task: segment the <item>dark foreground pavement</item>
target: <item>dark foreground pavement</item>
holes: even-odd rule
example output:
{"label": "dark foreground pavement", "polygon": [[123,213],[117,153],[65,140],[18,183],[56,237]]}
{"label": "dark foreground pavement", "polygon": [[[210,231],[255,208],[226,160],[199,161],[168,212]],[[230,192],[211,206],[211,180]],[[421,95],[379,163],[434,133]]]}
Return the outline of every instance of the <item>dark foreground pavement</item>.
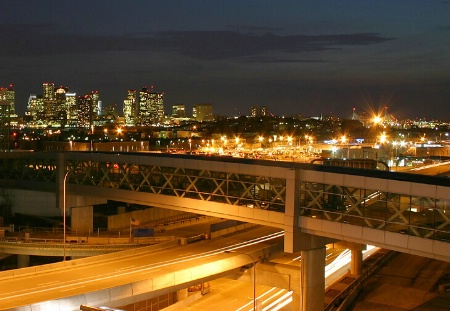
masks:
{"label": "dark foreground pavement", "polygon": [[397,311],[411,310],[418,311],[450,311],[450,263],[402,253],[397,253],[388,263],[372,275],[365,283],[362,290],[355,301],[348,310],[355,311],[369,311],[374,310]]}

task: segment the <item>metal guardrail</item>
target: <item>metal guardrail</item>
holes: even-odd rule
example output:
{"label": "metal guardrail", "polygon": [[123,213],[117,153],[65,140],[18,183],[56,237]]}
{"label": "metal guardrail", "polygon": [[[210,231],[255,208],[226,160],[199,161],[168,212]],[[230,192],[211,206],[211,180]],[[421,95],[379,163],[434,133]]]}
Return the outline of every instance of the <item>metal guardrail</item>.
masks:
{"label": "metal guardrail", "polygon": [[[140,228],[151,228],[166,227],[170,225],[174,225],[188,222],[192,222],[194,220],[198,220],[201,218],[206,218],[211,216],[197,214],[193,213],[186,213],[186,214],[169,217],[147,222],[142,223],[137,227]],[[114,230],[117,231],[122,231],[129,232],[129,226],[121,228]],[[154,230],[157,231],[159,230]]]}
{"label": "metal guardrail", "polygon": [[[56,249],[60,248],[85,249],[109,249],[114,248],[118,249],[138,247],[138,246],[158,244],[164,242],[176,240],[174,236],[164,236],[162,237],[141,237],[137,238],[135,237],[128,243],[114,243],[112,242],[114,238],[102,239],[107,241],[108,243],[97,244],[89,243],[88,237],[85,242],[67,243],[63,243],[62,239],[31,238],[27,239],[15,237],[13,238],[0,238],[0,245],[5,246],[28,248],[39,248]],[[125,240],[129,238],[121,238]]]}
{"label": "metal guardrail", "polygon": [[[174,216],[164,218],[142,223],[138,227],[142,228],[164,226],[187,222],[196,219],[205,218],[210,217],[206,215],[202,215],[194,213],[185,213],[185,214]],[[96,235],[98,236],[104,234],[118,234],[121,232],[129,232],[129,226],[125,227],[111,230],[112,229],[100,228],[90,230],[83,232],[69,229],[71,228],[67,228],[66,231],[68,234],[77,235],[81,234],[91,236]],[[26,232],[49,233],[53,233],[51,234],[59,233],[63,234],[63,227],[40,227],[20,226],[16,227],[12,226],[5,227],[11,231],[10,227],[14,228],[14,232]]]}

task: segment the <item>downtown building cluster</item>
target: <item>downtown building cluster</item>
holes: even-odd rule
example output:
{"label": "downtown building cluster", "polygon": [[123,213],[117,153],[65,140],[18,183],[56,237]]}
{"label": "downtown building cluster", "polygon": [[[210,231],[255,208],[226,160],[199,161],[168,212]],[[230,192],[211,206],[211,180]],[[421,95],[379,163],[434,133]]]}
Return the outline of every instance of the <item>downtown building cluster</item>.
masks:
{"label": "downtown building cluster", "polygon": [[91,93],[80,96],[73,92],[69,92],[69,88],[63,86],[56,88],[54,83],[43,83],[42,88],[42,95],[31,94],[28,99],[27,108],[23,122],[25,127],[34,128],[88,128],[102,123],[102,104],[100,100],[100,95],[98,91],[92,91]]}
{"label": "downtown building cluster", "polygon": [[[134,90],[129,91],[124,102],[123,110],[125,123],[121,121],[114,106],[103,106],[99,91],[93,91],[84,95],[79,96],[74,92],[70,92],[68,87],[55,87],[55,83],[43,83],[42,88],[42,94],[31,94],[28,99],[27,108],[22,122],[23,127],[32,128],[82,128],[86,129],[99,126],[104,126],[109,123],[119,123],[120,125],[135,126],[149,126],[161,123],[164,119],[164,94],[156,92],[152,89],[144,88],[138,93]],[[9,128],[16,128],[18,124],[18,116],[14,114],[15,108],[15,91],[12,86],[1,89],[1,98],[5,98],[8,104],[1,105],[5,108],[0,112],[1,116],[8,117]]]}
{"label": "downtown building cluster", "polygon": [[25,115],[21,118],[15,113],[16,97],[13,85],[0,88],[0,118],[4,119],[2,123],[8,129],[21,127],[32,128],[79,128],[86,129],[103,126],[109,123],[114,123],[120,126],[156,126],[166,124],[172,124],[190,120],[203,121],[213,121],[212,104],[195,104],[192,110],[192,118],[187,116],[185,104],[176,104],[172,106],[171,115],[167,116],[164,112],[164,93],[155,91],[153,86],[149,88],[143,87],[140,91],[134,90],[128,90],[123,101],[122,117],[116,110],[117,106],[103,106],[99,91],[95,91],[79,96],[74,92],[70,92],[68,87],[55,87],[55,83],[42,83],[42,94],[29,94]]}
{"label": "downtown building cluster", "polygon": [[171,116],[166,116],[164,112],[164,93],[159,93],[155,91],[153,85],[150,88],[144,87],[138,92],[137,90],[128,90],[126,99],[123,102],[123,111],[124,125],[129,127],[138,126],[156,126],[164,124],[176,124],[185,121],[193,120],[201,122],[204,121],[212,121],[214,120],[212,104],[195,104],[192,110],[192,118],[187,116],[185,104],[176,104],[172,105]]}

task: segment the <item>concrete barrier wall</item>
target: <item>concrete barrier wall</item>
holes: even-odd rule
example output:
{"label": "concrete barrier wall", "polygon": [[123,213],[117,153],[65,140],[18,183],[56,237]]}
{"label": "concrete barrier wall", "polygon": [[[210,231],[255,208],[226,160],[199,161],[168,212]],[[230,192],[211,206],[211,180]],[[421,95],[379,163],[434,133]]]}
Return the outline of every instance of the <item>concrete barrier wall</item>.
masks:
{"label": "concrete barrier wall", "polygon": [[133,211],[132,212],[109,216],[108,219],[108,229],[111,230],[116,229],[127,228],[130,224],[130,218],[133,218],[137,220],[142,224],[164,218],[166,218],[184,214],[184,212],[180,211],[163,209],[154,207],[143,210]]}
{"label": "concrete barrier wall", "polygon": [[[11,189],[13,202],[13,213],[17,213],[31,215],[38,215],[46,217],[54,217],[62,215],[62,205],[60,210],[57,204],[57,196],[56,192],[51,192],[16,189]],[[73,195],[67,192],[66,197],[66,212],[67,216],[71,215],[71,207],[86,206],[106,203],[106,199],[98,197],[79,195]],[[67,188],[70,189],[70,184]]]}
{"label": "concrete barrier wall", "polygon": [[73,232],[73,230],[86,231],[92,231],[93,229],[93,206],[85,206],[83,207],[76,207],[72,208],[71,215],[72,213],[71,222],[71,228]]}
{"label": "concrete barrier wall", "polygon": [[253,226],[255,226],[258,224],[247,223],[243,223],[243,224],[228,228],[216,231],[210,233],[210,238],[214,238],[222,236],[236,232],[242,230],[249,228]]}
{"label": "concrete barrier wall", "polygon": [[41,191],[36,191],[16,189],[10,189],[13,193],[13,199],[14,203],[12,212],[16,213],[34,215],[38,214],[41,216],[45,216],[49,217],[56,216],[60,216],[61,214],[60,210],[57,207],[56,197],[56,193],[45,192]]}

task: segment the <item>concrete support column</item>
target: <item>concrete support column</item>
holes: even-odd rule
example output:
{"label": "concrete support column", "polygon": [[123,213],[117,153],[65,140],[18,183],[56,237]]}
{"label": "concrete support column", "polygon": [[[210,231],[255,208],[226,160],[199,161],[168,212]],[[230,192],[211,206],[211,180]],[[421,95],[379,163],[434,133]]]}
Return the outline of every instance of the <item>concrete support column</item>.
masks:
{"label": "concrete support column", "polygon": [[361,275],[362,271],[363,255],[363,251],[367,249],[367,245],[352,242],[344,241],[340,241],[336,243],[333,243],[333,248],[340,249],[349,249],[351,250],[351,254],[350,273],[355,276],[357,276]]}
{"label": "concrete support column", "polygon": [[321,247],[301,252],[302,260],[301,291],[302,289],[302,311],[323,311],[325,299],[325,269],[326,247]]}
{"label": "concrete support column", "polygon": [[126,206],[118,206],[117,209],[117,214],[121,214],[126,213]]}
{"label": "concrete support column", "polygon": [[30,255],[17,255],[17,268],[22,268],[29,267],[30,265]]}
{"label": "concrete support column", "polygon": [[360,276],[362,272],[363,254],[361,250],[352,249],[351,252],[351,274],[355,276]]}
{"label": "concrete support column", "polygon": [[188,297],[188,288],[186,288],[184,289],[178,290],[177,293],[177,301],[180,301]]}

